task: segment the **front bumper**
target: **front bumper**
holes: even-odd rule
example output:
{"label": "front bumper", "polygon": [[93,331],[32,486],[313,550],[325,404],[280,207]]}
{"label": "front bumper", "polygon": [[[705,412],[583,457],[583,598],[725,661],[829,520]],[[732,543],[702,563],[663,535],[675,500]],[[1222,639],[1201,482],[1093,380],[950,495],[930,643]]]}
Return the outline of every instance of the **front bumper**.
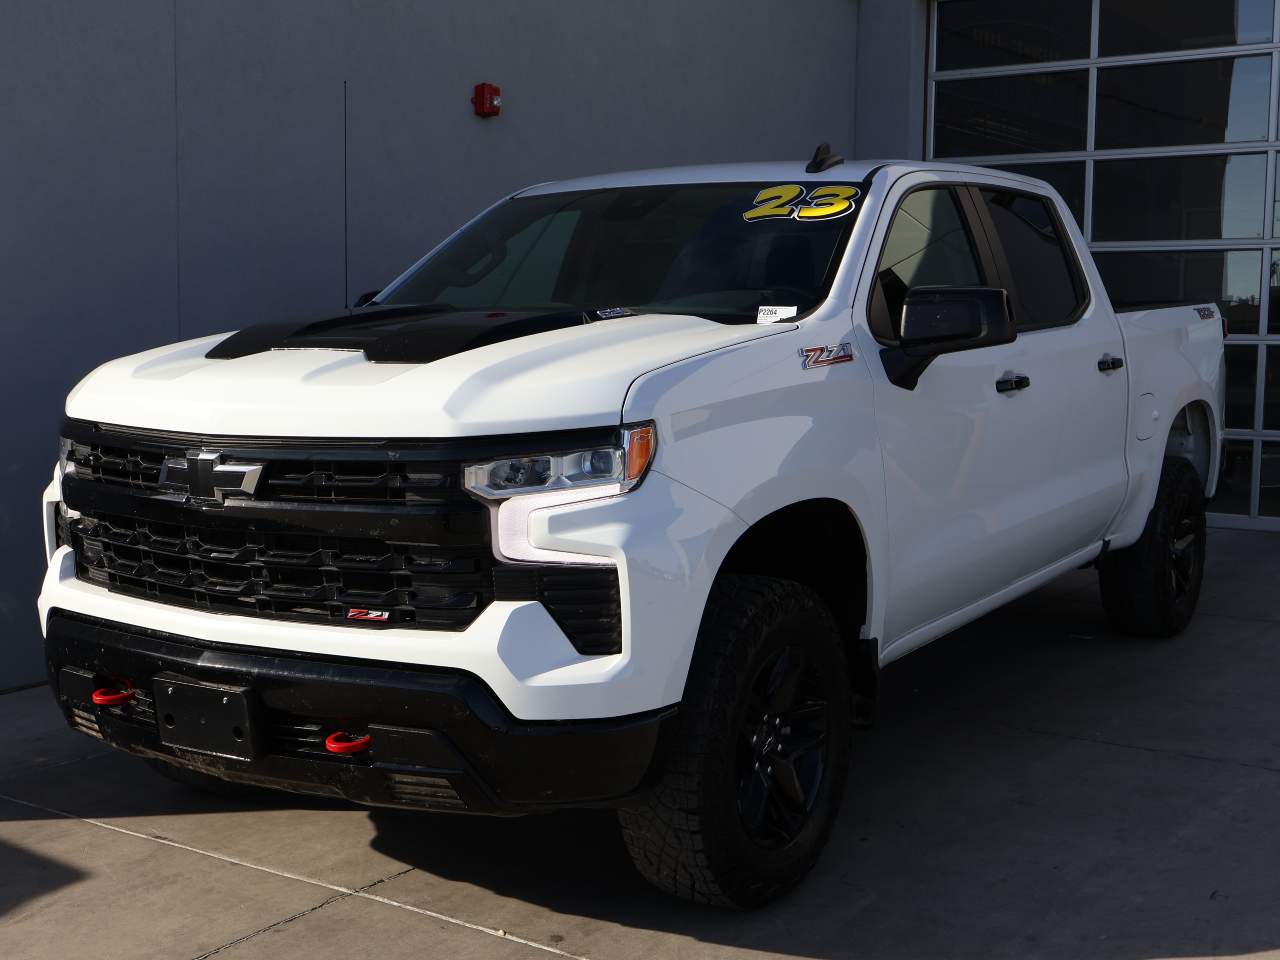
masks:
{"label": "front bumper", "polygon": [[[320,659],[282,652],[234,648],[56,610],[48,618],[45,646],[50,683],[69,724],[120,749],[193,768],[229,780],[306,793],[342,797],[359,803],[497,814],[517,814],[573,806],[616,806],[654,781],[676,716],[676,707],[605,720],[527,723],[513,719],[486,684],[467,672],[343,659]],[[256,746],[252,760],[232,759],[163,744],[150,694],[157,674],[248,690]],[[326,751],[323,738],[336,730],[372,736],[368,752],[342,756]],[[89,697],[94,688],[127,681],[137,689],[135,699],[118,706],[94,706]]]}

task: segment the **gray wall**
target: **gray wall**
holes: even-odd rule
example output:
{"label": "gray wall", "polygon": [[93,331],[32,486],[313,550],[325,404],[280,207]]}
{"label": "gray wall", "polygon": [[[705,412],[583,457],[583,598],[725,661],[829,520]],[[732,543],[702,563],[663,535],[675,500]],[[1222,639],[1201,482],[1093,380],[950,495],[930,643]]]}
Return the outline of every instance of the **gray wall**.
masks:
{"label": "gray wall", "polygon": [[[523,184],[599,171],[694,162],[806,157],[821,139],[848,153],[873,144],[877,152],[910,150],[909,122],[894,114],[908,98],[897,55],[923,39],[898,36],[912,25],[899,8],[923,8],[923,0],[864,0],[861,28],[857,0],[493,0],[488,4],[409,0],[0,0],[0,312],[11,346],[0,361],[0,394],[10,431],[0,476],[0,688],[38,679],[41,672],[35,601],[42,565],[36,501],[54,458],[63,396],[80,377],[103,360],[163,343],[260,321],[338,311],[360,292],[380,286],[481,205]],[[471,86],[483,79],[503,86],[503,116],[486,122],[471,115]],[[874,97],[858,91],[873,79],[859,67],[859,30],[876,39]],[[855,131],[856,108],[891,125],[878,139]]]}

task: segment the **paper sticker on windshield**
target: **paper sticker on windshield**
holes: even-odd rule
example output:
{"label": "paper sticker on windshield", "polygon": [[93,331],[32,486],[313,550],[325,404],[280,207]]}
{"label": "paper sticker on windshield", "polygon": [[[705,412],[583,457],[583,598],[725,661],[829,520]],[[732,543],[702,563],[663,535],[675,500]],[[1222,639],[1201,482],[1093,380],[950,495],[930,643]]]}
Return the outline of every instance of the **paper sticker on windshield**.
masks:
{"label": "paper sticker on windshield", "polygon": [[798,308],[794,306],[759,306],[757,316],[757,323],[770,323],[795,317],[798,312]]}
{"label": "paper sticker on windshield", "polygon": [[794,184],[784,184],[765,188],[757,193],[751,209],[742,214],[744,222],[779,219],[795,219],[805,221],[827,220],[844,216],[857,210],[856,201],[862,197],[861,189],[852,185],[827,185],[815,187],[807,192],[804,187]]}

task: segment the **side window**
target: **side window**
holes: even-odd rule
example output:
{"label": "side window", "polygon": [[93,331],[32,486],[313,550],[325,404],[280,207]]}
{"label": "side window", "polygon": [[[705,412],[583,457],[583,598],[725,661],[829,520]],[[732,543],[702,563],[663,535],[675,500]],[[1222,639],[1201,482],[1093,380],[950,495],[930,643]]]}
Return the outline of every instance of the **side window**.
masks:
{"label": "side window", "polygon": [[944,286],[953,287],[983,286],[984,278],[976,248],[953,189],[940,187],[916,190],[906,196],[895,213],[879,259],[871,299],[869,318],[873,334],[882,341],[894,341],[898,338],[902,311],[907,294],[912,288]]}
{"label": "side window", "polygon": [[1030,331],[1073,323],[1085,301],[1085,285],[1050,203],[1043,198],[1020,193],[983,189],[982,194],[1012,275],[1014,320],[1019,331]]}

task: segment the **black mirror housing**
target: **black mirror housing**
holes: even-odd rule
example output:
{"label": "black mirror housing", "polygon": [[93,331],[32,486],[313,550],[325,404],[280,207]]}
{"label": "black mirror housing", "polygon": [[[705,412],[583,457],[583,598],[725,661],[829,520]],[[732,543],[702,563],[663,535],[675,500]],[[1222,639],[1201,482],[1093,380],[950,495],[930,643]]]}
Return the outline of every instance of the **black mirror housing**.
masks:
{"label": "black mirror housing", "polygon": [[994,288],[916,288],[909,293],[904,304],[899,345],[908,355],[921,358],[1012,342],[1016,337],[1006,290]]}
{"label": "black mirror housing", "polygon": [[907,390],[915,389],[921,375],[935,357],[950,353],[1009,343],[1017,339],[1006,289],[980,287],[964,288],[926,287],[911,289],[905,301],[902,316],[899,345],[881,350],[881,358],[890,381]]}

